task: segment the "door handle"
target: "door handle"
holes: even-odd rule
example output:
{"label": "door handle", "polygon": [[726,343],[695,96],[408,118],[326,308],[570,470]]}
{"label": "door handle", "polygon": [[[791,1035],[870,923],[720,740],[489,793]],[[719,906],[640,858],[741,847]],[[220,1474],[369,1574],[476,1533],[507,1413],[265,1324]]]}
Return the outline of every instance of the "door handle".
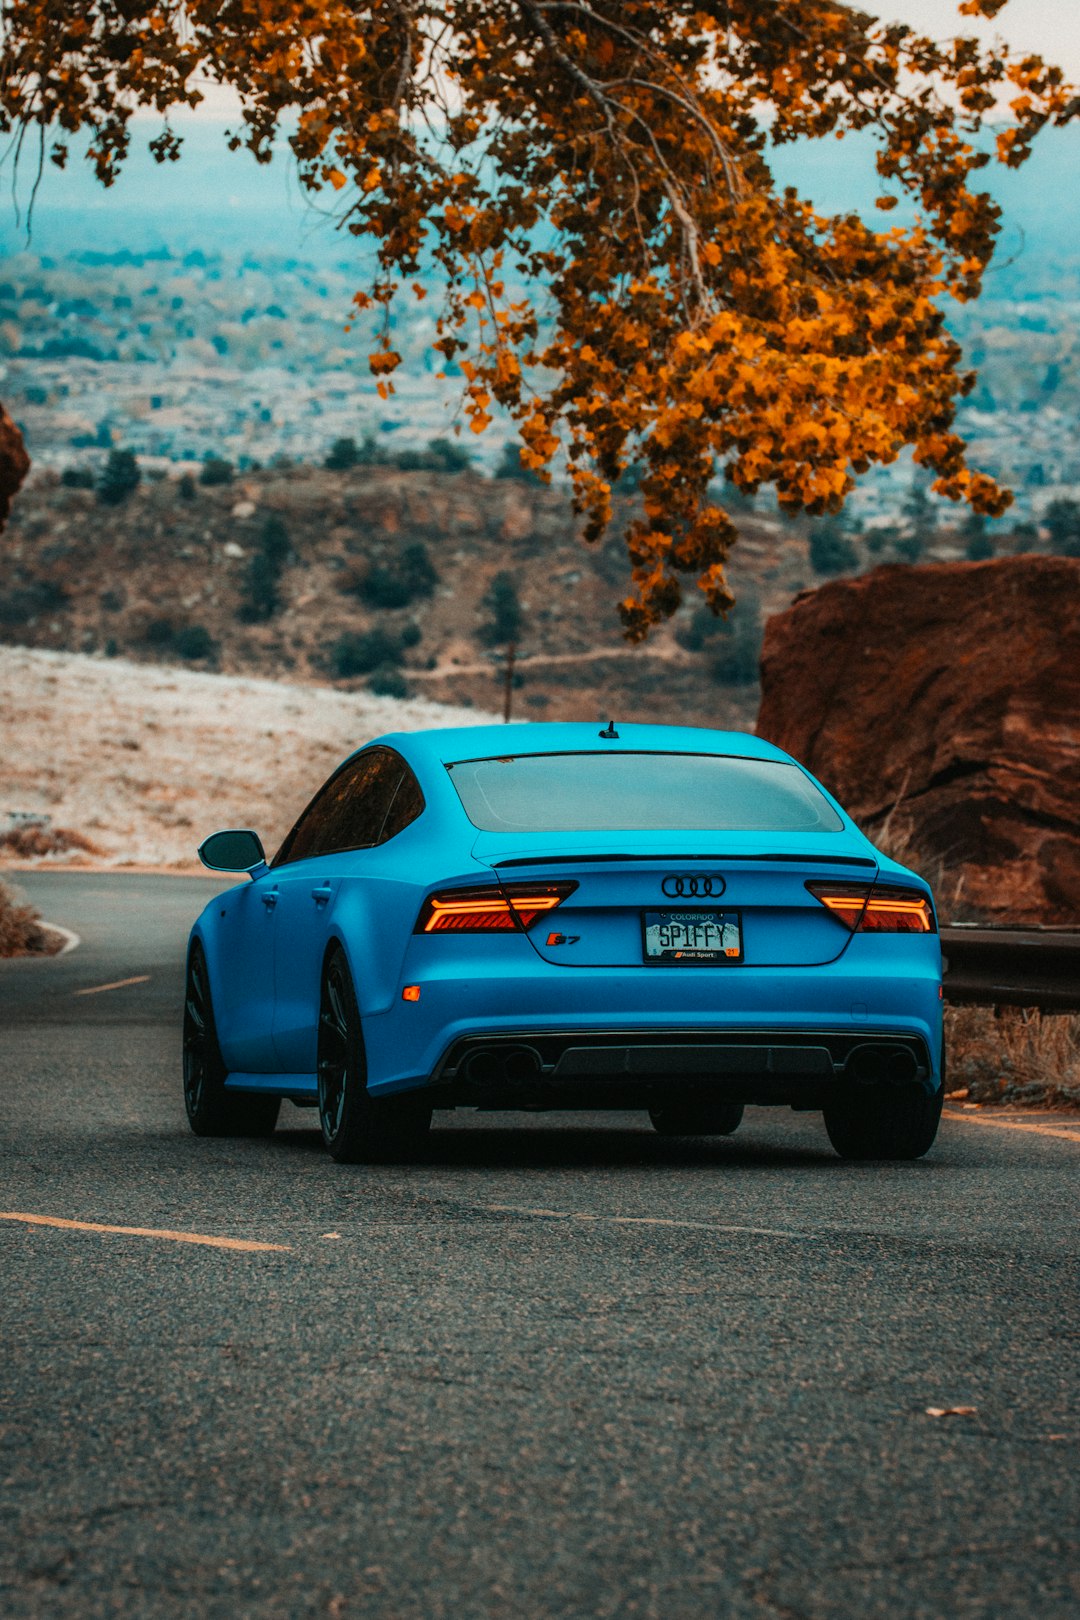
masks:
{"label": "door handle", "polygon": [[313,899],[317,905],[322,905],[328,902],[332,894],[332,887],[328,884],[312,889],[311,894]]}
{"label": "door handle", "polygon": [[269,909],[273,909],[277,904],[279,897],[279,892],[277,888],[263,892],[261,897],[264,905]]}

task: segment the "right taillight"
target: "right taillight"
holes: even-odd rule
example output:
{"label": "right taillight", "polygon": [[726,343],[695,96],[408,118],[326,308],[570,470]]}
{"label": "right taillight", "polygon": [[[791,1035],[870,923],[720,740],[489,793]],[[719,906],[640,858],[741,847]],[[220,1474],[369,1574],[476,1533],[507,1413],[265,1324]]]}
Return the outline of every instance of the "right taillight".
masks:
{"label": "right taillight", "polygon": [[808,891],[853,932],[899,932],[932,933],[937,931],[931,902],[922,891],[897,886],[812,881],[805,884]]}

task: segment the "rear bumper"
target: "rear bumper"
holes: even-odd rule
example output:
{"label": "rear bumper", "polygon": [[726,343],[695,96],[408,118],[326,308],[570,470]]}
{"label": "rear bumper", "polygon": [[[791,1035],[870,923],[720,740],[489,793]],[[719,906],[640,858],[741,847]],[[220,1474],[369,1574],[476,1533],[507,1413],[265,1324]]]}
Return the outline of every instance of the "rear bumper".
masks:
{"label": "rear bumper", "polygon": [[938,1085],[941,1043],[940,954],[937,936],[855,939],[837,961],[813,967],[679,969],[561,968],[546,963],[523,941],[501,941],[498,953],[488,943],[471,958],[442,949],[407,958],[403,982],[420,984],[419,1002],[397,1001],[389,1010],[364,1020],[370,1088],[374,1094],[433,1084],[455,1101],[477,1091],[477,1064],[469,1075],[468,1056],[483,1047],[524,1046],[537,1053],[539,1079],[565,1096],[594,1091],[636,1094],[641,1085],[663,1083],[741,1088],[745,1100],[767,1100],[836,1083],[856,1047],[881,1042],[911,1049],[918,1079],[931,1090]]}
{"label": "rear bumper", "polygon": [[726,1033],[704,1030],[692,1032],[647,1031],[583,1034],[579,1031],[467,1037],[454,1044],[431,1080],[444,1105],[650,1108],[672,1102],[731,1101],[818,1107],[838,1083],[867,1085],[920,1084],[928,1091],[936,1089],[932,1062],[924,1041],[917,1036],[813,1030],[779,1035],[773,1031]]}

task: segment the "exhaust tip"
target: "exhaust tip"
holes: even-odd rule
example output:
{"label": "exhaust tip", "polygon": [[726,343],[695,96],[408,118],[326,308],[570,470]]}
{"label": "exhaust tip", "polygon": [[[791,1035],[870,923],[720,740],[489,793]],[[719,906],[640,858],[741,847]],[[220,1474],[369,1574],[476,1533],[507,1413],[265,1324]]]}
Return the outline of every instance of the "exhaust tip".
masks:
{"label": "exhaust tip", "polygon": [[845,1065],[845,1075],[857,1083],[865,1085],[881,1084],[904,1085],[916,1080],[917,1064],[914,1054],[908,1047],[871,1044],[865,1044],[855,1048],[849,1053]]}
{"label": "exhaust tip", "polygon": [[480,1085],[525,1085],[539,1077],[542,1066],[540,1056],[533,1048],[526,1045],[483,1047],[470,1053],[463,1066],[464,1077],[469,1083]]}

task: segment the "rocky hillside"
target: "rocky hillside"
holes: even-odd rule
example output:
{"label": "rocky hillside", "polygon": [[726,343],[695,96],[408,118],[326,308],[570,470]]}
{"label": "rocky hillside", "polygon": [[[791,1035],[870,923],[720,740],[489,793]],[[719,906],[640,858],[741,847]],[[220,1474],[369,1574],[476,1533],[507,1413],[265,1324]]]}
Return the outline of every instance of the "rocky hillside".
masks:
{"label": "rocky hillside", "polygon": [[887,566],[857,580],[837,581],[807,596],[768,622],[758,732],[801,758],[840,798],[872,838],[907,845],[900,853],[934,879],[940,898],[954,914],[1012,923],[1080,924],[1080,730],[1080,560],[1029,555],[997,561],[906,569]]}
{"label": "rocky hillside", "polygon": [[805,540],[773,521],[748,518],[734,575],[741,600],[728,633],[702,635],[692,602],[644,648],[629,648],[622,638],[615,605],[627,586],[625,555],[617,534],[600,550],[580,541],[564,492],[517,480],[368,466],[337,472],[302,466],[249,473],[218,486],[175,475],[148,477],[114,504],[102,504],[94,490],[67,486],[55,472],[35,472],[18,498],[0,548],[0,640],[16,644],[362,689],[501,710],[503,657],[498,647],[500,608],[488,599],[495,576],[507,573],[522,610],[513,701],[515,718],[617,717],[750,726],[757,708],[756,659],[761,616],[784,607],[812,578]]}

